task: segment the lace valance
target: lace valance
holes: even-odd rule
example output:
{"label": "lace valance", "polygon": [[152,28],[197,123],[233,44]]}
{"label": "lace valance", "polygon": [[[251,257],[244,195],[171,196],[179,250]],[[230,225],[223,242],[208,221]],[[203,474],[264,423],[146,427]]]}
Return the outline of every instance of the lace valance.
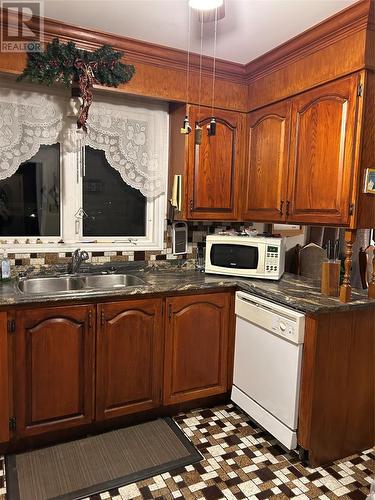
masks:
{"label": "lace valance", "polygon": [[[88,122],[88,132],[83,138],[83,143],[97,149],[103,150],[110,165],[119,172],[125,183],[141,191],[146,197],[156,197],[165,191],[165,177],[167,170],[167,156],[166,152],[168,115],[166,107],[162,105],[117,104],[100,102],[94,102],[90,111]],[[0,88],[0,180],[12,176],[21,164],[34,156],[42,144],[49,145],[58,142],[62,143],[62,151],[72,151],[72,119],[66,116],[68,98],[41,93]]]}

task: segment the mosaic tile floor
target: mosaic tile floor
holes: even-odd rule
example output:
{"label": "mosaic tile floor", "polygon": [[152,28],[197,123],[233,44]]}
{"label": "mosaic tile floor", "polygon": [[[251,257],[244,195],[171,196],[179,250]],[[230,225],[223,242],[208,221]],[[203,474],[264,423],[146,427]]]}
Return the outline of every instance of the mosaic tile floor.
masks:
{"label": "mosaic tile floor", "polygon": [[[84,500],[167,499],[205,499],[209,500],[230,499],[309,499],[315,498],[324,499],[363,500],[368,494],[371,481],[375,478],[375,449],[368,450],[359,455],[352,456],[324,468],[311,469],[303,466],[294,453],[286,453],[270,435],[258,428],[233,404],[209,409],[198,410],[178,415],[175,420],[200,451],[204,458],[201,462],[133,484],[97,495]],[[0,500],[5,500],[5,476],[2,459],[0,457]]]}

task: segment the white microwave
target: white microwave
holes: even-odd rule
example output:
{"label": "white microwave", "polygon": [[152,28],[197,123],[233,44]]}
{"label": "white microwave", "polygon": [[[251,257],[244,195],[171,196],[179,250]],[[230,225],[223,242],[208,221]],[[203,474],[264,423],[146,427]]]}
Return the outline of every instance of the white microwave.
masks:
{"label": "white microwave", "polygon": [[285,238],[261,237],[241,236],[219,235],[208,235],[206,241],[205,273],[222,274],[250,278],[259,278],[277,280],[281,278],[284,272],[285,260]]}

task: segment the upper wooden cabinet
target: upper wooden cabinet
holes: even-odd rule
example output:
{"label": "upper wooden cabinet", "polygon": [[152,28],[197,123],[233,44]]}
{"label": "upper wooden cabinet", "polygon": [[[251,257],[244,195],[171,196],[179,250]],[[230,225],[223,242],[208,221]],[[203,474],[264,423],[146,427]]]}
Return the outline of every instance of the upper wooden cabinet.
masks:
{"label": "upper wooden cabinet", "polygon": [[[216,134],[209,136],[207,128],[212,117],[212,109],[206,107],[188,106],[188,115],[193,131],[188,135],[179,134],[186,111],[186,106],[171,106],[170,174],[170,190],[174,174],[182,174],[182,208],[180,212],[175,214],[176,218],[191,220],[237,220],[239,215],[239,203],[238,195],[240,175],[244,156],[244,148],[245,114],[241,113],[215,109],[213,114],[216,119]],[[194,128],[197,123],[202,129],[202,139],[200,144],[196,144]]]}
{"label": "upper wooden cabinet", "polygon": [[167,299],[167,309],[168,313],[166,329],[164,376],[164,404],[178,403],[223,393],[228,389],[228,379],[230,311],[230,293],[217,293],[171,298]]}
{"label": "upper wooden cabinet", "polygon": [[289,102],[285,101],[264,108],[249,115],[248,132],[249,141],[248,150],[248,167],[245,171],[244,177],[243,218],[250,221],[272,221],[279,222],[285,220],[285,207],[287,192],[287,174],[289,145],[290,111]]}
{"label": "upper wooden cabinet", "polygon": [[325,85],[297,96],[292,102],[292,125],[290,146],[289,169],[288,218],[294,222],[339,225],[349,225],[350,219],[355,160],[354,150],[357,125],[357,102],[358,76],[354,75]]}
{"label": "upper wooden cabinet", "polygon": [[[355,227],[364,227],[365,217],[358,218],[361,206],[365,201],[370,205],[369,200],[362,195],[363,185],[359,186],[360,170],[360,161],[363,99],[358,90],[364,79],[364,73],[359,73],[328,83],[299,95],[290,100],[271,105],[249,114],[248,149],[247,167],[244,172],[246,194],[243,203],[243,220],[271,222],[290,222],[304,224],[316,224]],[[374,215],[375,202],[373,197],[372,211]]]}
{"label": "upper wooden cabinet", "polygon": [[98,306],[97,350],[97,362],[96,375],[97,385],[96,398],[97,402],[96,411],[96,419],[101,420],[150,409],[161,405],[163,344],[163,328],[162,319],[163,303],[162,299],[147,299],[103,304]]}
{"label": "upper wooden cabinet", "polygon": [[89,423],[93,420],[93,371],[95,338],[94,323],[94,307],[89,305],[64,307],[40,308],[18,311],[16,314],[14,388],[15,408],[15,416],[17,420],[17,434],[19,438]]}

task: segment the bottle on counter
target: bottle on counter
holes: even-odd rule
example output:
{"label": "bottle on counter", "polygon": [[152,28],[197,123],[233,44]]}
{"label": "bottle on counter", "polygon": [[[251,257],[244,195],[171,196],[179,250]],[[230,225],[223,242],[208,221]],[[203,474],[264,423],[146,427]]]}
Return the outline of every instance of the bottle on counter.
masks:
{"label": "bottle on counter", "polygon": [[0,276],[2,281],[7,280],[9,280],[11,277],[10,262],[7,256],[7,254],[3,249],[2,253],[1,262],[1,272]]}

